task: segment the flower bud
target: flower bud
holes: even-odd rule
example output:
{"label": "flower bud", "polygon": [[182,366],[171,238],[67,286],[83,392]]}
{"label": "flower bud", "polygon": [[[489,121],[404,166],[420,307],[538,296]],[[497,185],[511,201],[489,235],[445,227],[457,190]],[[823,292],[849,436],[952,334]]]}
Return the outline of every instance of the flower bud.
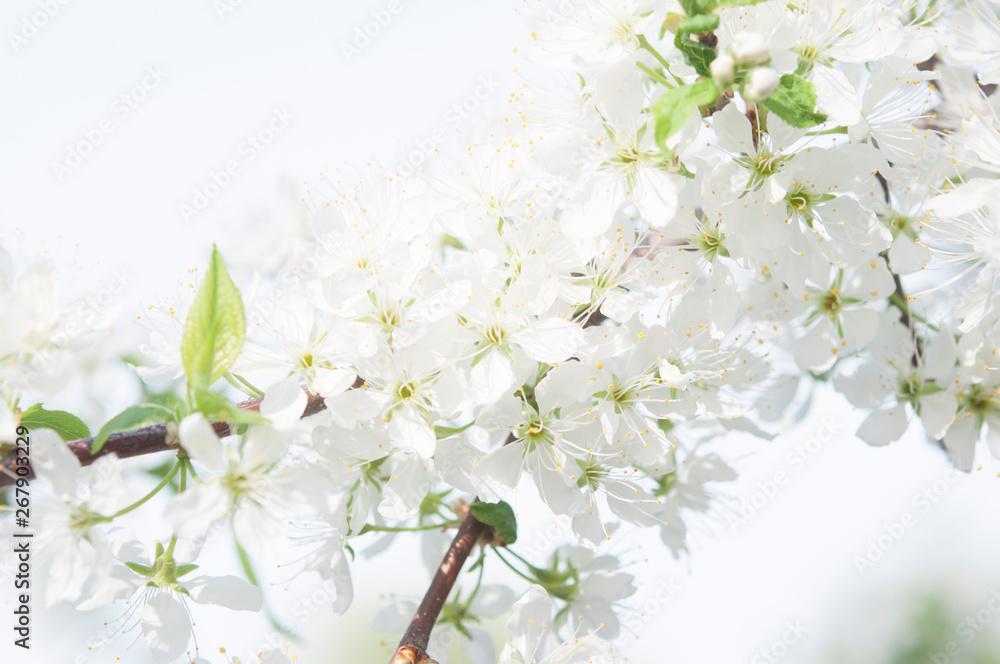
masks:
{"label": "flower bud", "polygon": [[772,68],[762,67],[752,71],[745,82],[743,90],[743,96],[750,101],[760,101],[765,99],[778,89],[780,82],[780,78],[777,73]]}
{"label": "flower bud", "polygon": [[770,60],[769,48],[763,35],[756,32],[742,31],[734,35],[730,48],[735,62],[741,65],[753,65],[762,64]]}
{"label": "flower bud", "polygon": [[710,65],[710,72],[713,79],[719,84],[727,85],[733,82],[735,75],[735,62],[733,58],[727,54],[720,54]]}

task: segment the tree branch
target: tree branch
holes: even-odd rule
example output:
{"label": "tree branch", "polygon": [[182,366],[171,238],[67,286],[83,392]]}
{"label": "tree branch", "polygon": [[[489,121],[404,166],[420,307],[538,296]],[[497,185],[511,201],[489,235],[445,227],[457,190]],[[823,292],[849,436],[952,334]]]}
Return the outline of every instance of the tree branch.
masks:
{"label": "tree branch", "polygon": [[453,541],[439,567],[409,627],[403,637],[392,659],[390,664],[435,664],[426,651],[432,629],[463,566],[479,538],[488,526],[475,519],[470,510],[463,520]]}
{"label": "tree branch", "polygon": [[[127,458],[164,451],[180,449],[171,441],[165,424],[158,424],[131,431],[112,434],[97,454],[92,453],[93,437],[66,442],[83,467],[91,465],[99,458],[112,453],[121,458]],[[16,449],[0,460],[0,491],[13,485],[18,477],[14,474],[16,454]],[[309,393],[308,401],[302,416],[305,417],[316,413],[326,408],[323,397]],[[250,411],[258,411],[263,398],[259,397],[236,404],[238,408]],[[221,438],[233,432],[226,422],[214,422],[212,426]],[[32,480],[35,476],[29,457],[29,473],[25,477]],[[359,378],[352,387],[359,387],[364,382]]]}

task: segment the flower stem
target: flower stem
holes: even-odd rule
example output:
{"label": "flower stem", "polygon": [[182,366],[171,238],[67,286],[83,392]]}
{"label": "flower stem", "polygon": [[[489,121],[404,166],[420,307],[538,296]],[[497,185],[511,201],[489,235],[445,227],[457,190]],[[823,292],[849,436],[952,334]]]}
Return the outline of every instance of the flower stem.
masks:
{"label": "flower stem", "polygon": [[537,583],[536,579],[534,579],[528,576],[514,566],[502,555],[498,549],[494,549],[494,551],[499,558],[513,571],[518,575],[531,583]]}
{"label": "flower stem", "polygon": [[362,535],[368,532],[414,532],[448,528],[461,525],[461,521],[448,521],[444,523],[410,527],[402,526],[395,527],[367,524],[359,531],[358,535]]}
{"label": "flower stem", "polygon": [[649,42],[644,35],[638,35],[640,47],[653,55],[659,63],[663,66],[664,70],[672,76],[680,86],[684,84],[683,80],[679,78],[669,70],[669,63]]}
{"label": "flower stem", "polygon": [[113,514],[111,518],[116,518],[134,510],[142,505],[150,499],[165,487],[179,470],[183,467],[185,461],[178,460],[155,488],[142,498],[130,505]]}
{"label": "flower stem", "polygon": [[265,396],[261,390],[250,383],[240,375],[227,372],[225,375],[226,380],[234,387],[254,398]]}
{"label": "flower stem", "polygon": [[649,76],[669,89],[674,88],[674,85],[670,84],[662,75],[647,66],[641,62],[636,62],[637,66]]}

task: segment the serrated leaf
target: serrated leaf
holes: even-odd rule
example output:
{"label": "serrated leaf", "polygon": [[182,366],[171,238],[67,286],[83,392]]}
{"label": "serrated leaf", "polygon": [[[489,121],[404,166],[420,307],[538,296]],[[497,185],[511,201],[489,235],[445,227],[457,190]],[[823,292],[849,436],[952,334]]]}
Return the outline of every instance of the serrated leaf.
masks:
{"label": "serrated leaf", "polygon": [[682,52],[686,63],[695,69],[698,74],[706,77],[711,76],[710,67],[711,62],[716,58],[716,50],[696,40],[692,40],[689,33],[678,32],[675,37],[674,43],[676,48]]}
{"label": "serrated leaf", "polygon": [[790,125],[801,128],[808,128],[822,123],[827,119],[827,115],[815,113],[816,96],[814,86],[800,75],[786,74],[781,77],[779,88],[762,103],[767,109],[780,117]]}
{"label": "serrated leaf", "polygon": [[267,419],[255,411],[246,410],[238,407],[223,396],[205,389],[195,388],[194,393],[194,400],[197,411],[203,414],[209,421],[220,421],[241,424],[266,423]]}
{"label": "serrated leaf", "polygon": [[661,149],[665,149],[666,140],[685,124],[696,107],[714,104],[718,97],[719,90],[711,80],[705,79],[695,83],[671,89],[664,93],[657,101],[653,108],[655,123],[655,140]]}
{"label": "serrated leaf", "polygon": [[471,509],[473,516],[479,521],[496,529],[503,537],[506,544],[513,544],[517,538],[517,529],[516,516],[508,503],[501,501],[497,503],[476,502],[472,504]]}
{"label": "serrated leaf", "polygon": [[462,432],[466,430],[475,424],[474,420],[460,427],[434,426],[434,431],[437,439],[440,440]]}
{"label": "serrated leaf", "polygon": [[68,412],[56,410],[45,410],[41,404],[35,404],[21,412],[20,424],[30,429],[45,428],[50,429],[55,432],[65,441],[76,440],[89,437],[90,431],[86,424],[78,417]]}
{"label": "serrated leaf", "polygon": [[115,416],[102,427],[95,438],[92,447],[92,453],[97,453],[103,446],[111,434],[124,431],[129,431],[155,424],[175,421],[175,415],[174,411],[159,404],[148,403],[132,406]]}
{"label": "serrated leaf", "polygon": [[207,388],[224,374],[238,357],[245,339],[245,314],[239,292],[229,276],[226,266],[218,250],[213,246],[210,265],[185,321],[181,350],[182,360],[189,385],[198,388]]}

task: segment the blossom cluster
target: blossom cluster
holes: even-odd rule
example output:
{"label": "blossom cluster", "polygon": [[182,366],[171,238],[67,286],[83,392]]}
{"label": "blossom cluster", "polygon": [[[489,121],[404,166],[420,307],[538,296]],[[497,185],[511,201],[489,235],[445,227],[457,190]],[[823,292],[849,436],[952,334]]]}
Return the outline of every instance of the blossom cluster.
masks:
{"label": "blossom cluster", "polygon": [[[190,635],[185,598],[251,610],[261,607],[258,591],[234,576],[182,578],[217,525],[229,521],[241,550],[262,561],[283,561],[305,546],[303,570],[335,583],[337,612],[351,605],[353,542],[371,532],[427,531],[431,537],[461,521],[474,497],[495,507],[532,487],[554,516],[570,525],[572,540],[547,559],[521,557],[514,537],[492,547],[496,556],[533,585],[517,603],[503,587],[457,588],[441,619],[478,661],[503,664],[617,662],[618,611],[635,581],[602,548],[623,527],[656,528],[675,556],[685,550],[685,516],[711,509],[706,484],[736,478],[724,458],[702,446],[737,431],[763,437],[817,381],[826,381],[867,414],[856,435],[871,445],[888,444],[915,427],[943,446],[956,469],[972,470],[980,439],[1000,458],[1000,380],[994,285],[1000,265],[1000,123],[989,95],[1000,81],[1000,29],[995,7],[917,1],[579,0],[528,6],[529,59],[547,69],[544,81],[511,93],[506,116],[456,158],[406,176],[378,173],[365,183],[323,182],[308,193],[303,222],[284,231],[286,263],[272,266],[238,294],[218,251],[199,286],[149,339],[142,376],[152,385],[187,384],[115,419],[105,433],[163,421],[182,453],[159,489],[180,478],[179,490],[163,507],[170,542],[151,556],[131,532],[110,524],[136,507],[122,499],[119,464],[104,464],[102,480],[77,493],[78,462],[54,439],[38,451],[37,472],[59,501],[39,542],[55,555],[47,598],[87,609],[131,596],[151,651],[159,662],[183,657]],[[513,603],[506,645],[496,648],[475,617],[498,614]],[[211,386],[222,378],[260,400],[259,415],[237,408]],[[29,334],[5,328],[0,357],[16,359]],[[378,622],[401,632],[414,607],[391,608]],[[3,277],[0,298],[17,302],[24,281]],[[2,376],[9,421],[21,385]],[[233,423],[222,439],[211,421]]]}

